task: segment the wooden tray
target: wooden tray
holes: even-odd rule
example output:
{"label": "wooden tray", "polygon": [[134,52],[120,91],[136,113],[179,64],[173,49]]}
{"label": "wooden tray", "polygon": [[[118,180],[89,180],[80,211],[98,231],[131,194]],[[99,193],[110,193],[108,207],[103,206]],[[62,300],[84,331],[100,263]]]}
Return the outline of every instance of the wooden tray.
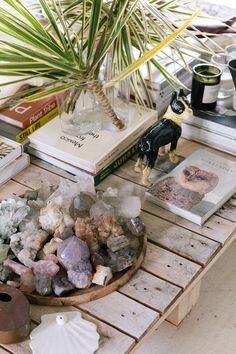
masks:
{"label": "wooden tray", "polygon": [[135,264],[131,267],[121,272],[115,274],[112,280],[113,281],[106,286],[93,285],[89,288],[75,291],[72,295],[64,296],[66,297],[47,296],[43,296],[32,293],[33,294],[25,294],[28,298],[30,302],[35,304],[42,305],[58,306],[69,305],[74,305],[91,301],[102,297],[116,290],[126,283],[139,268],[141,265],[146,251],[147,243],[147,235],[145,235],[143,239],[142,246],[139,256]]}

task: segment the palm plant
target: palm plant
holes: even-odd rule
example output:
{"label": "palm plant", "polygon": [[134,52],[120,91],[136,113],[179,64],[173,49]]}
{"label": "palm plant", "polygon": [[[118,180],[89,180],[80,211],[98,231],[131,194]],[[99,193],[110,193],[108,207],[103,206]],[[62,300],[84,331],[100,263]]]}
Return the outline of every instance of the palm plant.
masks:
{"label": "palm plant", "polygon": [[[108,87],[129,76],[138,102],[143,103],[143,98],[140,92],[140,87],[146,94],[147,100],[151,105],[151,100],[146,82],[143,78],[140,69],[141,65],[146,64],[151,79],[151,63],[161,72],[175,89],[180,87],[181,83],[161,64],[158,55],[171,56],[174,51],[177,59],[182,61],[182,65],[186,66],[184,55],[188,47],[194,50],[206,51],[207,49],[187,28],[198,12],[191,15],[187,7],[175,0],[167,2],[152,0],[74,0],[69,1],[57,0],[39,0],[39,5],[46,21],[43,25],[19,0],[4,0],[14,11],[9,10],[5,7],[0,7],[0,33],[7,35],[7,39],[0,39],[0,75],[17,76],[7,84],[23,81],[30,78],[41,77],[47,79],[43,86],[44,90],[37,92],[37,88],[30,88],[27,92],[27,100],[33,100],[68,90],[74,87],[81,87],[88,83],[107,114],[118,128],[123,128],[123,122],[115,113],[104,93],[103,86]],[[113,71],[117,74],[102,86],[99,80],[101,68],[108,52],[111,58]],[[73,110],[77,96],[73,95],[67,107],[68,111]],[[168,45],[172,48],[171,54],[159,52]],[[189,40],[190,37],[194,38],[194,42]]]}

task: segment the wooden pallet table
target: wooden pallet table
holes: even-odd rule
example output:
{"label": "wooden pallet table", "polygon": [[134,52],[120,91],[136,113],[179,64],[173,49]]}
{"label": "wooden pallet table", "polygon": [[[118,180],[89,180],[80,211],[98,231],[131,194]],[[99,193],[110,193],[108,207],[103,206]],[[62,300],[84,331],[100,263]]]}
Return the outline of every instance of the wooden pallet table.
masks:
{"label": "wooden pallet table", "polygon": [[[144,201],[145,188],[140,183],[140,177],[133,171],[134,161],[130,160],[116,172],[101,183],[99,189],[105,190],[108,186],[131,189],[142,198],[142,217],[147,227],[148,241],[147,252],[141,267],[129,281],[117,291],[97,300],[74,306],[59,307],[31,305],[32,328],[38,325],[42,314],[65,311],[81,311],[83,317],[95,323],[101,336],[99,354],[121,354],[134,352],[138,345],[166,319],[177,326],[189,312],[198,300],[202,278],[211,267],[227,249],[236,237],[236,195],[232,198],[201,227],[171,213],[153,204]],[[71,176],[39,160],[33,159],[31,165],[0,189],[0,200],[14,194],[19,195],[28,189],[39,188],[41,182],[46,180],[53,184],[58,184],[60,178],[72,178]],[[17,344],[0,345],[0,354],[12,353],[17,354],[26,354],[31,353],[28,340]],[[184,157],[195,151],[199,147],[211,150],[198,144],[182,139],[178,147],[178,153]],[[154,172],[158,175],[164,173],[162,165]],[[226,155],[220,152],[213,151],[220,155]],[[234,157],[227,155],[228,158],[234,159]]]}

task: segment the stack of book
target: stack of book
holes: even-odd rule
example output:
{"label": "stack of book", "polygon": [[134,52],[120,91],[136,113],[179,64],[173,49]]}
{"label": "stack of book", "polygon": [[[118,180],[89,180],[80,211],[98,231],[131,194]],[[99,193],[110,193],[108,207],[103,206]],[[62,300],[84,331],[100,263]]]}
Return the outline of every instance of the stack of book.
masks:
{"label": "stack of book", "polygon": [[130,103],[130,122],[126,129],[119,131],[103,130],[96,132],[92,132],[86,135],[77,136],[75,137],[62,132],[60,119],[58,116],[29,136],[30,143],[27,151],[31,154],[76,176],[85,176],[92,179],[96,185],[133,155],[136,151],[136,143],[139,137],[149,128],[157,122],[157,112],[153,110]]}
{"label": "stack of book", "polygon": [[10,179],[29,165],[30,161],[29,155],[25,153],[23,153],[22,146],[22,145],[16,142],[6,138],[2,136],[0,136],[0,185],[1,185]]}
{"label": "stack of book", "polygon": [[236,156],[236,112],[229,110],[225,112],[228,114],[221,114],[217,112],[213,111],[205,111],[201,110],[193,109],[193,116],[187,119],[183,122],[182,129],[182,137],[202,143],[231,154]]}
{"label": "stack of book", "polygon": [[[27,139],[29,135],[42,126],[48,122],[58,114],[57,102],[55,96],[50,96],[37,101],[27,102],[27,101],[18,103],[16,104],[8,102],[5,102],[7,108],[1,109],[0,112],[0,134],[8,138],[16,141],[22,143]],[[18,90],[21,92],[30,87],[28,84],[25,84]]]}

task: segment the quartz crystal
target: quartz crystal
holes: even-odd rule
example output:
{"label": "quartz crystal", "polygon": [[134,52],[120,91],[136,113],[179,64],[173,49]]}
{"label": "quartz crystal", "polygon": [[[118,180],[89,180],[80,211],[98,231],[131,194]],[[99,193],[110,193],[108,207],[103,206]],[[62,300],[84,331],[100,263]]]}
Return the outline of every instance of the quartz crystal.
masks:
{"label": "quartz crystal", "polygon": [[84,218],[89,216],[89,213],[90,209],[95,202],[96,202],[96,198],[94,194],[90,193],[81,192],[80,195],[74,198],[74,202],[71,209],[72,209],[72,213],[74,218],[76,219],[78,217],[82,217]]}
{"label": "quartz crystal", "polygon": [[57,276],[53,278],[52,283],[53,291],[55,295],[59,296],[63,296],[67,295],[72,292],[75,288],[73,284],[64,276]]}
{"label": "quartz crystal", "polygon": [[90,217],[94,217],[104,215],[113,216],[115,215],[115,211],[113,207],[111,205],[104,203],[101,199],[94,204],[92,206],[90,209]]}
{"label": "quartz crystal", "polygon": [[68,270],[67,274],[68,276],[69,281],[77,288],[81,289],[90,287],[90,286],[92,282],[92,273],[88,272],[80,272],[72,270]]}
{"label": "quartz crystal", "polygon": [[41,225],[42,229],[43,229],[52,234],[56,232],[62,233],[65,229],[67,227],[72,227],[74,224],[74,222],[70,215],[65,212],[64,208],[59,205],[52,203],[48,203],[46,207],[41,209],[40,212],[39,221]]}
{"label": "quartz crystal", "polygon": [[59,244],[57,250],[57,256],[60,263],[67,270],[76,268],[81,262],[85,262],[85,263],[89,262],[90,253],[87,245],[84,241],[80,239],[75,236],[72,236],[65,240],[60,243]]}
{"label": "quartz crystal", "polygon": [[128,228],[132,234],[138,237],[140,236],[144,236],[146,232],[146,228],[144,222],[138,217],[134,217],[136,218],[132,218],[128,219],[127,224]]}
{"label": "quartz crystal", "polygon": [[42,248],[43,244],[46,242],[48,235],[47,231],[34,229],[35,230],[28,230],[24,232],[19,232],[11,236],[10,246],[12,251],[23,264],[27,265],[29,260],[34,260],[36,256],[38,251]]}
{"label": "quartz crystal", "polygon": [[17,228],[20,223],[26,216],[29,212],[30,208],[26,205],[26,200],[18,198],[11,198],[7,200],[3,200],[0,204],[0,238],[4,239],[8,239],[11,235],[17,231]]}

